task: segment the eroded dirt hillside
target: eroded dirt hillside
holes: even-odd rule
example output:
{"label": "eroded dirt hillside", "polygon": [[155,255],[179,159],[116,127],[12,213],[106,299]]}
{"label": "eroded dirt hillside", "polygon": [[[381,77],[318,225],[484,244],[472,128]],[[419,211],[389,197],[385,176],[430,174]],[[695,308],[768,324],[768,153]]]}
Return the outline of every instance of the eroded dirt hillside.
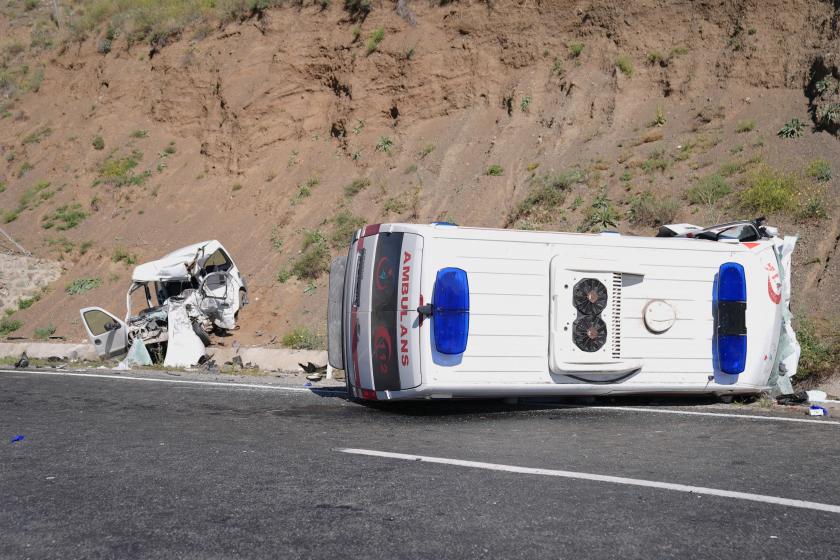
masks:
{"label": "eroded dirt hillside", "polygon": [[[122,313],[131,266],[197,240],[217,238],[227,246],[248,278],[252,303],[236,336],[244,343],[263,343],[300,325],[324,332],[326,275],[320,273],[327,255],[343,251],[349,231],[362,222],[448,220],[464,225],[652,233],[661,221],[705,223],[769,213],[770,221],[802,239],[795,261],[797,308],[826,319],[840,312],[837,193],[840,153],[832,107],[840,93],[836,55],[839,14],[832,2],[813,0],[729,1],[498,1],[372,3],[368,15],[346,10],[353,2],[297,2],[258,12],[230,23],[189,27],[160,41],[133,41],[102,26],[70,40],[49,26],[50,2],[40,2],[30,11],[9,3],[0,16],[3,68],[0,137],[3,227],[36,255],[62,261],[65,272],[34,305],[15,314],[26,337],[49,323],[70,340],[83,338],[77,308],[95,303]],[[69,298],[65,286],[84,277],[102,280],[100,286]],[[790,139],[777,134],[787,125]]]}

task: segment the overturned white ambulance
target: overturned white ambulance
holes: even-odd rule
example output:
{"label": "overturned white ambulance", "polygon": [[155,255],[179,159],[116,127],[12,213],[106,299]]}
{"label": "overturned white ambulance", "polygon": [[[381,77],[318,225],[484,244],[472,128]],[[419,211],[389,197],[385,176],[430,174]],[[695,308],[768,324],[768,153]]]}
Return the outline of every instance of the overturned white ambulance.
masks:
{"label": "overturned white ambulance", "polygon": [[790,293],[790,258],[796,238],[780,238],[759,220],[702,228],[685,224],[663,227],[657,237],[622,236],[614,233],[582,234],[468,228],[442,223],[428,225],[386,224],[368,226],[354,234],[348,256],[336,259],[331,266],[328,329],[330,365],[345,369],[349,393],[360,400],[656,393],[753,394],[778,384],[786,392],[800,356],[788,308]]}

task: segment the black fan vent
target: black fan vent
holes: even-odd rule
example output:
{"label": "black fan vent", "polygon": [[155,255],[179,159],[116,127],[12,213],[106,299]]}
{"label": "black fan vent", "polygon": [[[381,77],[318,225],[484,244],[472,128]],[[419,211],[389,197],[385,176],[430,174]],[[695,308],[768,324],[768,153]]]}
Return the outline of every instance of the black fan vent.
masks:
{"label": "black fan vent", "polygon": [[600,317],[585,315],[574,321],[573,326],[573,339],[576,345],[582,350],[588,352],[595,352],[604,346],[607,338],[607,328],[605,323]]}
{"label": "black fan vent", "polygon": [[605,308],[607,303],[608,293],[606,287],[598,280],[591,278],[586,278],[581,280],[574,286],[573,293],[573,305],[581,314],[595,316],[600,315]]}

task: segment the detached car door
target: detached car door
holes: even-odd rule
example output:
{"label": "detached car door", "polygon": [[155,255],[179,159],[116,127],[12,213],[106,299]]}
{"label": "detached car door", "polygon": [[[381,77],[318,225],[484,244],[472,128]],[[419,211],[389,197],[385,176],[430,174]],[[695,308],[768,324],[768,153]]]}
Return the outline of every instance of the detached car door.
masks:
{"label": "detached car door", "polygon": [[88,307],[80,309],[80,314],[84,324],[87,335],[97,352],[100,358],[107,358],[126,353],[127,349],[127,329],[125,323],[100,307]]}

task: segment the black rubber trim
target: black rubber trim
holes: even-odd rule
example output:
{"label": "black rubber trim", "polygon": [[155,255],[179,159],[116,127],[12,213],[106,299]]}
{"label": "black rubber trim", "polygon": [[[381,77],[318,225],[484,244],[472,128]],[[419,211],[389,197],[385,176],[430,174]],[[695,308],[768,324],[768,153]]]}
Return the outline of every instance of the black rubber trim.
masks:
{"label": "black rubber trim", "polygon": [[718,301],[718,335],[747,335],[746,318],[746,302],[740,301]]}

